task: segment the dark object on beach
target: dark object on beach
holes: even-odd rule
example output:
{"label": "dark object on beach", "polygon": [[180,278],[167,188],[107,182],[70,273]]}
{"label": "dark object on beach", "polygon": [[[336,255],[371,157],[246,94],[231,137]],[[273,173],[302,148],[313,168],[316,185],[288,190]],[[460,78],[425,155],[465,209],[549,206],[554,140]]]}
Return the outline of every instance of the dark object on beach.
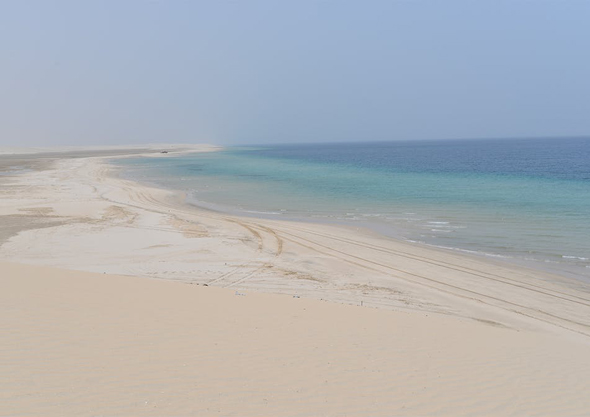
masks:
{"label": "dark object on beach", "polygon": [[161,151],[161,154],[166,154],[169,152],[167,151]]}

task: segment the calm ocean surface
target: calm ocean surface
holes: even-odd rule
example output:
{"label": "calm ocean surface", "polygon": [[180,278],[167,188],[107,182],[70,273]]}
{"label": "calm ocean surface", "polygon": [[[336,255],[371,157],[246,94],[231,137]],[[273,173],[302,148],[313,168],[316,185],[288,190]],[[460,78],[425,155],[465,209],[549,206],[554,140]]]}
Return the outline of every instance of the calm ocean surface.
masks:
{"label": "calm ocean surface", "polygon": [[139,158],[114,161],[123,168],[123,177],[186,191],[193,204],[228,212],[267,217],[338,223],[368,227],[390,236],[522,263],[590,281],[590,139],[564,139],[514,139],[307,145],[284,145],[229,149],[218,152],[171,158]]}

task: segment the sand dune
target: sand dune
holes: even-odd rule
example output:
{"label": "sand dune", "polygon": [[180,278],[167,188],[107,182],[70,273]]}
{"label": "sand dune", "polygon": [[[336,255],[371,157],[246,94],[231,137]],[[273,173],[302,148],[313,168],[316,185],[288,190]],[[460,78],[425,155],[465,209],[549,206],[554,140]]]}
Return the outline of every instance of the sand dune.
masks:
{"label": "sand dune", "polygon": [[2,370],[0,411],[4,415],[233,415],[245,416],[368,415],[582,415],[590,409],[590,345],[581,341],[559,339],[547,333],[514,330],[482,324],[474,321],[419,312],[397,312],[251,292],[240,295],[227,289],[3,263],[0,282]]}
{"label": "sand dune", "polygon": [[231,216],[188,206],[181,195],[119,179],[104,157],[94,155],[54,156],[39,166],[33,157],[21,157],[20,164],[32,161],[29,170],[0,177],[0,260],[7,262],[0,265],[2,340],[0,351],[1,380],[0,415],[55,415],[74,414],[97,415],[420,415],[584,415],[590,408],[590,289],[588,284],[521,267],[389,239],[352,228]]}

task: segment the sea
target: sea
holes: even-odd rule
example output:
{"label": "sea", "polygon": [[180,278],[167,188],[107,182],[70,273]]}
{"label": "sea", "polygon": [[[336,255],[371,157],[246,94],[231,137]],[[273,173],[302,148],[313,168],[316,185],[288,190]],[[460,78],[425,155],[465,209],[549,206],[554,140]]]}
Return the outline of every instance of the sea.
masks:
{"label": "sea", "polygon": [[185,192],[189,204],[232,214],[279,219],[341,224],[367,228],[390,237],[518,263],[590,282],[590,138],[508,139],[448,140],[276,145],[229,147],[217,152],[190,154],[167,158],[131,158],[114,160],[124,178]]}

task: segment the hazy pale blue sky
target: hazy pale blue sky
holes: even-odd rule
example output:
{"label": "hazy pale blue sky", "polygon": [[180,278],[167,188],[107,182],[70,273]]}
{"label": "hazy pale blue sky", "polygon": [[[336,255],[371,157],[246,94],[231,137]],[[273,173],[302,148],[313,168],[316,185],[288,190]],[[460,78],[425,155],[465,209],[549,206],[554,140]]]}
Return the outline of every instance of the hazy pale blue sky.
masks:
{"label": "hazy pale blue sky", "polygon": [[0,145],[111,144],[158,142],[207,142],[219,144],[348,141],[453,138],[590,135],[590,0],[351,1],[49,1],[4,0],[0,2]]}

